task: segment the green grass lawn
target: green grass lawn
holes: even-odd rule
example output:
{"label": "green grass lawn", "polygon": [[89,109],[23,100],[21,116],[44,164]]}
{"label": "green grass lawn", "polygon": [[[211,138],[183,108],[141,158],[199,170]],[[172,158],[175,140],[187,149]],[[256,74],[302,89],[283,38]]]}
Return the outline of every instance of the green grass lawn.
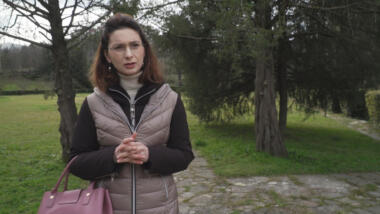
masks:
{"label": "green grass lawn", "polygon": [[[38,206],[44,192],[50,190],[55,184],[64,166],[60,158],[61,154],[58,129],[59,117],[56,103],[56,99],[43,100],[43,95],[29,95],[27,96],[0,96],[0,158],[1,162],[0,167],[0,214],[8,214],[37,213]],[[71,175],[70,186],[74,187],[82,186],[88,184]],[[83,96],[79,100],[83,100]]]}
{"label": "green grass lawn", "polygon": [[[303,113],[290,113],[289,118],[289,123],[286,135],[286,145],[290,155],[289,159],[276,158],[255,151],[253,128],[253,120],[248,117],[239,119],[228,125],[212,125],[200,124],[195,116],[189,114],[188,117],[193,147],[207,159],[218,175],[229,176],[271,175],[301,173],[328,173],[343,172],[380,171],[380,143],[340,125],[332,120],[316,114],[305,121]],[[44,100],[42,95],[28,95],[24,96],[0,96],[0,176],[0,214],[11,214],[36,213],[43,193],[51,189],[55,184],[64,166],[60,158],[61,153],[58,128],[59,116],[57,111],[56,98]],[[71,175],[70,186],[73,188],[84,187],[87,183]],[[86,95],[81,94],[76,97],[78,108]]]}
{"label": "green grass lawn", "polygon": [[339,123],[320,114],[315,114],[306,118],[305,114],[300,112],[293,112],[288,114],[288,125],[285,134],[285,144],[289,153],[289,158],[278,158],[262,153],[256,152],[253,119],[253,115],[238,119],[229,125],[217,124],[197,124],[197,118],[192,115],[188,115],[190,126],[193,146],[201,155],[205,157],[217,175],[230,177],[239,176],[266,175],[297,174],[316,174],[337,173],[360,172],[380,171],[380,141],[374,140],[351,129],[347,128]]}

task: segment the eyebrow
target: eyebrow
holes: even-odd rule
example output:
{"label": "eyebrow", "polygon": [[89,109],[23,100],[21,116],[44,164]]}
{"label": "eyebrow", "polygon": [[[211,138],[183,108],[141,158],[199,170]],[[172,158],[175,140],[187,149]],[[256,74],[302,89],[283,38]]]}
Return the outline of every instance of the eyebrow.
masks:
{"label": "eyebrow", "polygon": [[[138,40],[135,40],[127,42],[127,44],[133,43],[141,43],[143,42]],[[112,43],[110,44],[126,44],[125,42],[121,41],[116,41]]]}

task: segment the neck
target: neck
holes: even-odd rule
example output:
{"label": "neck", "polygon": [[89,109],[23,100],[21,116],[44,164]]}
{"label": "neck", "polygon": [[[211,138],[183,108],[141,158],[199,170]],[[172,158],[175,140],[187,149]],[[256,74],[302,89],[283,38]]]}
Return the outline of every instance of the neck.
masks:
{"label": "neck", "polygon": [[131,101],[134,101],[135,95],[136,97],[137,92],[142,86],[142,84],[138,82],[140,75],[141,77],[142,72],[141,71],[137,73],[132,75],[125,75],[118,73],[118,74],[120,78],[120,86],[127,92],[131,99]]}

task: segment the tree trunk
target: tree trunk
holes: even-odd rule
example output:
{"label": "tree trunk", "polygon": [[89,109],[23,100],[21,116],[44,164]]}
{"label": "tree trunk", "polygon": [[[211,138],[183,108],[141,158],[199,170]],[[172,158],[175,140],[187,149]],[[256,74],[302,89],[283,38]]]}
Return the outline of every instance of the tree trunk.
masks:
{"label": "tree trunk", "polygon": [[347,106],[347,112],[348,116],[364,120],[368,120],[369,116],[365,101],[365,92],[361,90],[359,91],[357,91],[350,94],[350,99],[348,99]]}
{"label": "tree trunk", "polygon": [[280,104],[279,111],[279,125],[280,131],[283,137],[284,137],[284,133],[286,128],[287,121],[288,99],[288,95],[287,74],[286,62],[287,46],[286,41],[284,37],[282,37],[279,41],[278,51],[277,64],[277,68],[278,80],[277,78],[278,84],[278,88],[280,100],[279,103]]}
{"label": "tree trunk", "polygon": [[289,4],[289,0],[284,0],[280,2],[279,15],[279,28],[283,31],[280,38],[278,43],[277,62],[278,86],[280,102],[279,113],[279,128],[284,140],[284,133],[286,128],[287,120],[288,100],[287,69],[286,65],[287,63],[287,54],[289,54],[289,48],[285,30],[287,21],[286,16],[286,12]]}
{"label": "tree trunk", "polygon": [[332,112],[335,113],[342,113],[342,111],[339,98],[335,95],[334,95],[332,99]]}
{"label": "tree trunk", "polygon": [[279,129],[275,99],[274,80],[274,65],[272,45],[272,31],[267,25],[270,18],[270,7],[268,1],[260,1],[262,0],[256,2],[257,12],[256,11],[257,26],[259,30],[257,40],[256,76],[255,85],[255,118],[256,140],[256,147],[257,151],[263,151],[275,156],[287,157],[287,151],[283,143],[281,134]]}
{"label": "tree trunk", "polygon": [[69,58],[67,46],[63,33],[62,20],[60,14],[58,2],[57,0],[50,0],[49,3],[51,7],[49,12],[49,21],[51,26],[52,34],[52,50],[54,58],[55,72],[55,90],[58,97],[58,101],[57,102],[61,120],[60,119],[60,123],[59,130],[61,134],[60,142],[62,147],[62,158],[66,163],[69,158],[70,149],[74,126],[77,118],[77,111],[75,103],[75,93],[73,89],[72,79],[72,75],[70,70],[68,66]]}
{"label": "tree trunk", "polygon": [[72,86],[72,82],[71,73],[66,64],[65,64],[68,60],[68,56],[64,53],[59,53],[54,55],[56,64],[55,69],[56,74],[55,87],[56,93],[58,98],[57,102],[61,120],[60,119],[60,123],[59,130],[61,134],[60,142],[62,147],[62,159],[66,162],[68,161],[73,133],[73,129],[76,122],[77,116],[77,111],[75,103],[75,93]]}
{"label": "tree trunk", "polygon": [[278,70],[279,74],[279,80],[278,78],[279,84],[280,105],[279,112],[279,125],[280,131],[283,137],[286,127],[287,121],[288,99],[287,80],[287,71],[283,64],[281,63],[279,63],[280,68],[279,66]]}

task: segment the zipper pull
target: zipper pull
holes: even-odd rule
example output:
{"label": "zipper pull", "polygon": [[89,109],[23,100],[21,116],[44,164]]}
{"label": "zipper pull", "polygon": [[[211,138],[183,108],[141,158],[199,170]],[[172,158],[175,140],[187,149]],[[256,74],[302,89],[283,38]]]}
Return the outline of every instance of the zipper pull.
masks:
{"label": "zipper pull", "polygon": [[135,127],[135,105],[136,104],[132,103],[130,109],[131,120],[132,122],[132,126]]}

